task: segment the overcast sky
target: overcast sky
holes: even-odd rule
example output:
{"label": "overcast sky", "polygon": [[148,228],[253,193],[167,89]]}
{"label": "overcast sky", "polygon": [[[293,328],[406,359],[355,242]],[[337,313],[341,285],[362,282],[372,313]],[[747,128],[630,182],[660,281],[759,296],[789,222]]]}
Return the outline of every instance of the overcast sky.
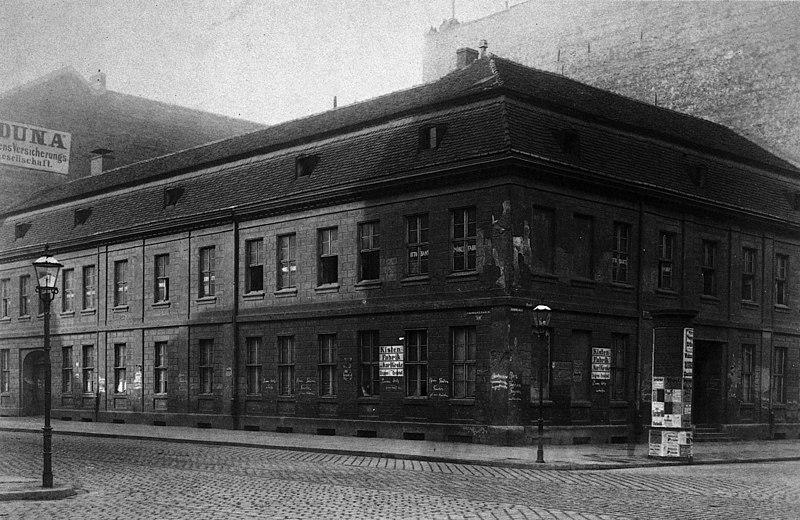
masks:
{"label": "overcast sky", "polygon": [[[421,83],[423,34],[450,16],[453,0],[9,0],[0,7],[0,34],[4,50],[1,54],[0,92],[28,82],[69,64],[87,78],[99,69],[106,73],[108,89],[269,124],[330,109],[335,94],[341,106]],[[463,22],[491,14],[523,0],[456,0],[456,17]]]}

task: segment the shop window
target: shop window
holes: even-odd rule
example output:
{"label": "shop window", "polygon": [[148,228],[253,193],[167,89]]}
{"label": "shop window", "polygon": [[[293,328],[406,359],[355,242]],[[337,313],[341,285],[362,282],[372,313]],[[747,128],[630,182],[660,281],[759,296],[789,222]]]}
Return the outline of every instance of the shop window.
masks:
{"label": "shop window", "polygon": [[428,393],[427,385],[428,359],[427,330],[412,330],[406,331],[405,358],[404,370],[406,383],[406,395],[409,397],[426,397]]}
{"label": "shop window", "polygon": [[336,355],[336,336],[333,334],[323,334],[318,336],[319,354],[319,363],[318,367],[319,379],[319,395],[325,397],[331,397],[336,395],[336,378],[337,374]]}
{"label": "shop window", "polygon": [[476,208],[469,208],[457,209],[452,211],[452,227],[451,231],[452,241],[452,268],[453,272],[475,271],[476,267],[477,236],[476,217]]}
{"label": "shop window", "polygon": [[427,214],[413,215],[406,218],[407,234],[407,275],[412,276],[428,275],[429,267],[429,223]]}
{"label": "shop window", "polygon": [[376,396],[380,394],[379,359],[379,352],[380,348],[378,331],[360,331],[358,334],[359,350],[359,396],[363,397]]}
{"label": "shop window", "polygon": [[611,398],[615,400],[626,400],[626,355],[628,348],[628,335],[620,334],[612,334],[612,341],[611,378]]}
{"label": "shop window", "polygon": [[476,328],[472,326],[451,328],[452,370],[452,398],[475,398],[476,367]]}

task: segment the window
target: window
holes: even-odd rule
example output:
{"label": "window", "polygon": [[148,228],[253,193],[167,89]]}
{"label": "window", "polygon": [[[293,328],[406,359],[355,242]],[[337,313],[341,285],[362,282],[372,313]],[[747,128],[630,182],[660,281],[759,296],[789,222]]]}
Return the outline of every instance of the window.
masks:
{"label": "window", "polygon": [[183,187],[173,186],[175,187],[169,187],[164,189],[164,200],[163,202],[164,208],[173,207],[175,206],[183,194],[185,190]]}
{"label": "window", "polygon": [[156,255],[154,261],[155,277],[154,298],[155,302],[166,302],[170,300],[169,287],[169,254],[163,254],[161,255]]}
{"label": "window", "polygon": [[0,281],[0,318],[6,318],[10,317],[10,279],[4,279]]}
{"label": "window", "polygon": [[411,331],[406,331],[405,362],[406,395],[410,397],[420,397],[427,396],[427,330],[413,330]]}
{"label": "window", "polygon": [[475,398],[475,392],[476,370],[475,368],[476,348],[476,327],[468,326],[470,327],[456,327],[451,329],[452,360],[452,398]]}
{"label": "window", "polygon": [[245,288],[246,292],[252,292],[263,291],[264,286],[263,282],[264,276],[263,243],[263,239],[254,239],[246,242],[245,247],[246,260],[245,281]]}
{"label": "window", "polygon": [[452,213],[452,271],[457,272],[476,270],[476,240],[477,236],[476,219],[476,208],[455,209]]}
{"label": "window", "polygon": [[84,225],[92,213],[92,208],[81,208],[74,211],[74,226],[76,227],[80,225]]}
{"label": "window", "polygon": [[247,337],[246,342],[247,355],[246,362],[247,394],[253,395],[261,393],[261,364],[260,360],[261,342],[261,337]]}
{"label": "window", "polygon": [[573,129],[564,129],[562,130],[554,130],[553,135],[560,148],[561,152],[568,156],[580,157],[580,137],[577,131]]}
{"label": "window", "polygon": [[379,335],[378,331],[362,331],[358,333],[359,351],[360,355],[359,360],[359,396],[363,397],[376,396],[380,394],[379,358]]}
{"label": "window", "polygon": [[114,302],[114,306],[126,306],[128,303],[128,260],[122,260],[114,262],[114,281],[115,285]]}
{"label": "window", "polygon": [[167,354],[167,342],[156,342],[154,345],[154,393],[159,394],[163,394],[167,393],[167,369],[168,365]]}
{"label": "window", "polygon": [[593,246],[593,217],[574,214],[575,236],[576,240],[573,261],[574,276],[580,278],[593,279],[593,259],[594,255]]}
{"label": "window", "polygon": [[62,312],[69,312],[74,311],[74,269],[65,269],[62,273]]}
{"label": "window", "polygon": [[773,367],[773,382],[774,402],[780,404],[786,404],[786,388],[785,381],[787,362],[787,348],[781,347],[776,347],[774,350]]}
{"label": "window", "polygon": [[122,343],[118,343],[114,345],[114,393],[125,393],[127,388],[126,375],[126,344]]}
{"label": "window", "polygon": [[200,394],[213,394],[213,357],[214,343],[212,339],[199,339],[199,368],[200,390]]}
{"label": "window", "polygon": [[15,240],[18,239],[24,238],[24,237],[31,227],[31,223],[15,223]]}
{"label": "window", "polygon": [[330,397],[336,395],[336,377],[337,373],[336,360],[336,336],[333,334],[324,334],[318,336],[319,348],[319,388],[320,396]]}
{"label": "window", "polygon": [[376,280],[380,278],[380,231],[378,222],[359,223],[359,280]]}
{"label": "window", "polygon": [[82,391],[85,393],[94,393],[94,372],[95,364],[94,347],[90,345],[84,345],[82,348]]}
{"label": "window", "polygon": [[72,379],[72,346],[62,347],[62,365],[61,372],[62,370],[61,391],[65,394],[70,394],[73,392]]}
{"label": "window", "polygon": [[702,294],[708,296],[716,296],[717,292],[716,271],[716,257],[717,243],[711,241],[703,240],[702,245],[702,265],[701,269],[703,285]]}
{"label": "window", "polygon": [[755,357],[755,345],[742,345],[741,376],[741,389],[740,398],[743,403],[754,403],[754,382],[753,377]]}
{"label": "window", "polygon": [[429,271],[429,223],[427,214],[421,214],[407,217],[407,275],[414,276],[427,275]]}
{"label": "window", "polygon": [[2,349],[0,352],[0,392],[5,393],[10,391],[10,349]]}
{"label": "window", "polygon": [[755,301],[755,293],[754,286],[755,282],[756,254],[756,250],[749,248],[742,248],[742,300],[749,301]]}
{"label": "window", "polygon": [[294,385],[294,374],[295,368],[294,361],[295,357],[294,352],[294,336],[278,336],[278,378],[279,394],[285,396],[291,396],[295,394]]}
{"label": "window", "polygon": [[775,304],[786,306],[788,303],[786,291],[787,285],[787,280],[789,257],[785,255],[779,254],[776,257],[775,280]]}
{"label": "window", "polygon": [[658,278],[658,289],[673,290],[673,276],[674,234],[662,231],[660,232],[659,249]]}
{"label": "window", "polygon": [[96,301],[95,266],[92,265],[83,267],[83,309],[94,309],[96,305]]}
{"label": "window", "polygon": [[419,133],[419,150],[432,150],[437,148],[440,146],[445,134],[446,128],[444,125],[431,125],[420,128]]}
{"label": "window", "polygon": [[319,230],[319,285],[334,284],[338,282],[338,228],[333,228]]}
{"label": "window", "polygon": [[626,400],[626,394],[625,389],[626,383],[626,354],[628,346],[628,336],[623,334],[612,334],[611,385],[611,398],[615,400]]}
{"label": "window", "polygon": [[297,157],[295,164],[296,177],[302,177],[311,175],[313,171],[316,167],[319,161],[319,155],[306,155]]}
{"label": "window", "polygon": [[215,249],[213,246],[199,249],[199,277],[199,298],[215,296]]}
{"label": "window", "polygon": [[623,283],[628,283],[629,251],[631,225],[617,222],[614,225],[614,243],[612,251],[612,282]]}
{"label": "window", "polygon": [[296,288],[296,234],[278,236],[278,289]]}
{"label": "window", "polygon": [[550,273],[554,273],[555,231],[555,213],[553,209],[535,207],[533,210],[533,227],[531,231],[531,245],[533,256],[533,270],[539,272]]}
{"label": "window", "polygon": [[20,277],[19,282],[20,282],[19,289],[19,312],[20,316],[30,316],[30,276],[26,275]]}

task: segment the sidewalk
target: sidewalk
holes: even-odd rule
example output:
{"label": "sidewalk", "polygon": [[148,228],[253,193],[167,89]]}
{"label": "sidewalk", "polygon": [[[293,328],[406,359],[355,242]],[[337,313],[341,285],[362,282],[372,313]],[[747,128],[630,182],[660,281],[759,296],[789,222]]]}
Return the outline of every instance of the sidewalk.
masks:
{"label": "sidewalk", "polygon": [[[685,464],[686,463],[648,459],[648,444],[560,445],[544,445],[545,464],[536,464],[536,446],[515,447],[377,438],[367,438],[209,429],[87,422],[54,421],[52,425],[56,443],[59,435],[78,435],[115,438],[141,439],[277,449],[347,455],[408,459],[423,461],[549,470],[598,470]],[[800,460],[800,440],[781,440],[777,441],[717,442],[695,444],[693,464],[716,464]],[[27,491],[32,499],[62,498],[64,486],[43,491],[39,481],[0,476],[0,500],[16,500]],[[0,431],[41,432],[43,424],[40,417],[0,417]]]}

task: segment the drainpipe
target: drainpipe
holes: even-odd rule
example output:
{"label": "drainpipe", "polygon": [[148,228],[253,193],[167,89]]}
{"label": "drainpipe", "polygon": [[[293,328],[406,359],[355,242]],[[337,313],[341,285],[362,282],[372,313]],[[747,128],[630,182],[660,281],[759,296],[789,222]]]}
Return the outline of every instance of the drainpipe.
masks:
{"label": "drainpipe", "polygon": [[633,434],[634,438],[638,440],[642,430],[641,409],[641,389],[642,351],[641,336],[643,328],[643,289],[642,285],[643,277],[643,236],[644,224],[643,203],[639,200],[638,209],[638,235],[637,246],[638,250],[637,259],[637,296],[636,307],[637,311],[636,340],[637,345],[635,362],[636,366],[634,385],[634,395]]}
{"label": "drainpipe", "polygon": [[235,212],[232,208],[231,213],[231,218],[233,229],[233,298],[231,324],[233,336],[233,353],[231,411],[233,423],[233,428],[237,430],[241,429],[240,420],[239,378],[240,370],[240,347],[238,323],[239,301],[239,293],[240,289],[239,285],[240,255],[239,224]]}

